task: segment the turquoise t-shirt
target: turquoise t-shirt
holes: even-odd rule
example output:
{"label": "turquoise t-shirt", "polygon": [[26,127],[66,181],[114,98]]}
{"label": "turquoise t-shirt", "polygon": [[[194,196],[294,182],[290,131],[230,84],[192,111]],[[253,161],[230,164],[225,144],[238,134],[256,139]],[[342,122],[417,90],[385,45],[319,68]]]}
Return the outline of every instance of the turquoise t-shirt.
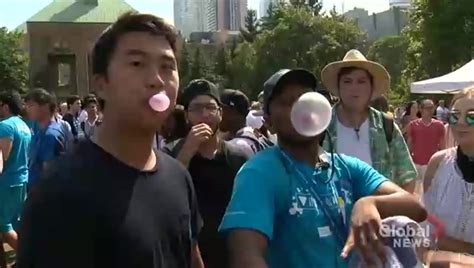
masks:
{"label": "turquoise t-shirt", "polygon": [[19,116],[12,116],[0,122],[0,138],[5,138],[12,141],[12,148],[8,158],[4,165],[3,172],[0,176],[0,186],[11,186],[20,185],[26,183],[28,179],[28,162],[29,148],[32,136],[30,128],[27,125]]}
{"label": "turquoise t-shirt", "polygon": [[[265,235],[269,240],[267,259],[269,267],[295,268],[320,267],[347,267],[347,261],[339,257],[347,235],[353,204],[360,198],[373,194],[381,184],[388,180],[375,170],[365,163],[355,158],[343,155],[334,155],[334,176],[330,175],[332,171],[331,156],[326,154],[329,164],[329,168],[325,170],[315,168],[298,161],[283,153],[277,145],[261,152],[248,161],[240,170],[236,178],[232,197],[220,227],[220,231],[224,232],[233,229],[250,229],[258,231]],[[325,211],[331,215],[335,227],[340,229],[335,236],[334,229],[326,216]],[[314,192],[318,194],[320,201],[327,203],[324,211],[314,197]],[[311,184],[305,184],[301,176],[310,180]],[[310,186],[315,191],[310,191]]]}

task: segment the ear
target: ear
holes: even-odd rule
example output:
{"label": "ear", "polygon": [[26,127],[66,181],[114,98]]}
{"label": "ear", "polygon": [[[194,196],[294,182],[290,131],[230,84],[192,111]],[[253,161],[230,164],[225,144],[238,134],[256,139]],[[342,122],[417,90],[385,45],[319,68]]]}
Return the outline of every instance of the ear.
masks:
{"label": "ear", "polygon": [[267,129],[268,130],[272,133],[275,133],[273,127],[273,125],[269,116],[268,115],[264,115],[263,117],[264,121],[264,125]]}
{"label": "ear", "polygon": [[102,74],[96,74],[94,75],[93,76],[93,86],[95,90],[97,95],[101,98],[107,101],[106,94],[107,96],[106,87],[108,83],[106,76]]}

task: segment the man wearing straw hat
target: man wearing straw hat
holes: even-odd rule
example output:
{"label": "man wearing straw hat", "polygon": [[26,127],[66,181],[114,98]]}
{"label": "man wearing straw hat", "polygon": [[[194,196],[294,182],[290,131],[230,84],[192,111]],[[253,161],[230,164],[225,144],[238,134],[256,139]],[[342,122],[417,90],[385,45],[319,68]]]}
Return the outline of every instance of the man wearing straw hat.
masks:
{"label": "man wearing straw hat", "polygon": [[356,157],[372,166],[384,176],[389,178],[409,192],[414,192],[416,170],[400,130],[392,119],[388,119],[386,115],[369,106],[371,99],[387,94],[390,84],[390,77],[387,71],[381,64],[367,60],[358,50],[349,50],[343,60],[328,64],[322,71],[322,81],[327,89],[340,100],[334,107],[330,126],[328,128],[324,145],[325,149]]}

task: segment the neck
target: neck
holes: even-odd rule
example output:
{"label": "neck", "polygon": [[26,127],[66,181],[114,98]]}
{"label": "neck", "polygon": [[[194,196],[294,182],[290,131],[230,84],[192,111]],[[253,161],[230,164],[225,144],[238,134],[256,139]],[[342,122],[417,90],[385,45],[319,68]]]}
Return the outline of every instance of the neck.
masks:
{"label": "neck", "polygon": [[93,116],[88,116],[87,120],[92,123],[95,122],[98,117],[97,115]]}
{"label": "neck", "polygon": [[341,123],[349,127],[358,128],[359,128],[368,117],[369,113],[369,109],[356,110],[350,109],[346,107],[343,105],[338,105],[336,112],[337,112],[337,116]]}
{"label": "neck", "polygon": [[238,131],[246,126],[246,124],[245,120],[241,121],[240,121],[235,124],[234,124],[233,128],[229,131],[232,135],[236,135],[236,134]]}
{"label": "neck", "polygon": [[279,138],[278,143],[281,148],[288,153],[294,158],[299,161],[303,161],[311,166],[315,166],[319,161],[319,139],[306,143],[299,145],[295,145],[286,143]]}
{"label": "neck", "polygon": [[44,128],[48,126],[51,122],[52,120],[53,122],[53,115],[51,115],[45,118],[41,119],[38,120],[39,127]]}
{"label": "neck", "polygon": [[473,158],[474,156],[474,144],[471,144],[467,145],[460,145],[460,147],[463,153],[470,158]]}
{"label": "neck", "polygon": [[218,149],[219,139],[216,133],[210,139],[205,142],[201,144],[198,150],[199,154],[200,154],[205,157],[210,158],[212,158],[217,150]]}
{"label": "neck", "polygon": [[140,170],[149,170],[155,167],[156,161],[156,157],[152,149],[155,136],[155,132],[150,132],[131,130],[120,123],[120,120],[104,120],[101,127],[98,129],[94,139],[95,143],[101,147],[106,151],[122,162],[130,166]]}
{"label": "neck", "polygon": [[427,116],[423,117],[422,116],[422,120],[427,123],[431,122],[432,118],[433,117],[425,117]]}

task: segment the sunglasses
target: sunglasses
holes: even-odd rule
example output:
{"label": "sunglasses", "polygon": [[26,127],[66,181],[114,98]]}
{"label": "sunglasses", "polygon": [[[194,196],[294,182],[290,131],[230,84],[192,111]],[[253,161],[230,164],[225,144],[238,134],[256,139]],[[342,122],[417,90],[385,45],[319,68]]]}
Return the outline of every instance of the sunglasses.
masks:
{"label": "sunglasses", "polygon": [[[460,120],[461,114],[459,111],[450,111],[449,114],[448,120],[450,125],[454,125],[458,124],[459,120]],[[474,126],[474,111],[468,111],[465,115],[465,122],[466,122],[468,126]]]}

